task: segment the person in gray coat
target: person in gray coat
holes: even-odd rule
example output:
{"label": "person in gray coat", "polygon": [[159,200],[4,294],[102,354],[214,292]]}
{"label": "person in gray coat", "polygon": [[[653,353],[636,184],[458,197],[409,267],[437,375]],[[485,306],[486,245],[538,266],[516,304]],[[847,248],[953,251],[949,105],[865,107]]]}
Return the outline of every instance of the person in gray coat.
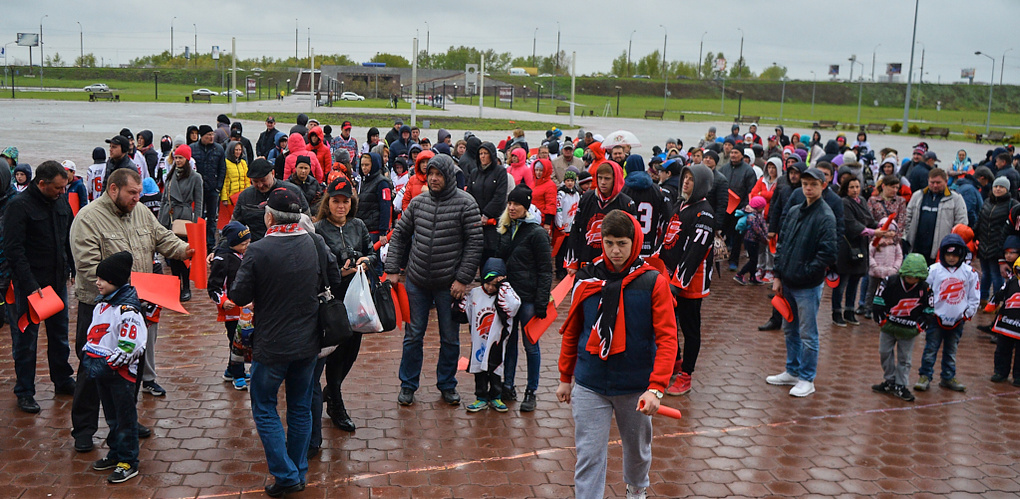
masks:
{"label": "person in gray coat", "polygon": [[[203,215],[203,178],[199,173],[193,170],[190,164],[191,149],[186,146],[181,146],[174,152],[172,168],[168,174],[168,178],[161,202],[158,222],[171,231],[174,220],[184,220],[188,222],[195,222]],[[180,278],[180,301],[185,302],[191,300],[189,269],[184,261],[167,258],[172,274]]]}
{"label": "person in gray coat", "polygon": [[473,196],[457,188],[456,169],[452,157],[441,153],[429,160],[427,168],[428,195],[422,194],[413,199],[393,230],[385,267],[390,282],[396,285],[402,265],[406,260],[406,287],[410,310],[410,320],[405,330],[399,376],[401,388],[397,403],[405,406],[413,404],[415,392],[419,386],[423,352],[423,340],[430,309],[435,305],[439,324],[440,350],[437,368],[437,385],[445,402],[451,405],[459,405],[455,376],[459,354],[459,325],[453,320],[451,305],[464,296],[468,284],[473,281],[481,259],[483,240],[479,208]]}

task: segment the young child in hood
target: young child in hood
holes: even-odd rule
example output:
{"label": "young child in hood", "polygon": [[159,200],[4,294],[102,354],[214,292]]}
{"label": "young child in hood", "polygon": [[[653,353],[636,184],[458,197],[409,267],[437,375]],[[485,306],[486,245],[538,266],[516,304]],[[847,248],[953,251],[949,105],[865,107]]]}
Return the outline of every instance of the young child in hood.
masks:
{"label": "young child in hood", "polygon": [[556,212],[557,195],[555,182],[551,178],[553,168],[550,160],[543,158],[537,158],[534,163],[534,183],[532,204],[537,206],[542,215],[542,225],[549,229],[553,225]]}
{"label": "young child in hood", "polygon": [[[914,253],[906,256],[896,272],[883,278],[873,300],[873,317],[880,326],[880,345],[879,350],[884,376],[884,382],[871,386],[874,392],[892,394],[906,401],[911,401],[915,398],[908,388],[912,352],[915,339],[923,327],[931,321],[933,294],[925,280],[929,275],[923,255]],[[878,276],[871,276],[878,282]]]}
{"label": "young child in hood", "polygon": [[29,164],[21,163],[14,168],[14,175],[13,175],[16,191],[20,193],[26,190],[30,183],[32,176],[32,170]]}
{"label": "young child in hood", "polygon": [[[768,228],[763,213],[768,204],[763,196],[755,196],[750,201],[746,210],[746,214],[738,223],[737,231],[741,231],[741,221],[744,229],[743,234],[744,243],[750,257],[746,263],[733,278],[737,282],[742,285],[758,285],[763,283],[757,277],[755,272],[758,261],[757,255],[760,247],[768,242]],[[740,214],[735,215],[740,219]]]}
{"label": "young child in hood", "polygon": [[1020,260],[1014,260],[1011,276],[994,297],[995,303],[1001,304],[992,326],[992,332],[998,333],[993,361],[994,371],[990,379],[994,384],[1006,381],[1012,372],[1014,386],[1020,387],[1020,282],[1018,278],[1020,274]]}
{"label": "young child in hood", "polygon": [[458,318],[460,322],[469,324],[471,336],[471,353],[468,372],[474,374],[476,400],[465,408],[469,413],[478,412],[490,407],[499,412],[507,412],[508,408],[501,399],[503,384],[501,378],[507,338],[510,332],[510,325],[521,305],[520,299],[506,279],[506,268],[502,259],[490,258],[486,262],[481,271],[482,285],[469,291],[458,304],[459,310]]}
{"label": "young child in hood", "polygon": [[969,251],[963,239],[958,235],[951,233],[942,240],[939,251],[939,261],[930,266],[927,281],[934,293],[934,323],[926,330],[926,343],[919,372],[921,378],[913,388],[917,391],[926,391],[933,378],[933,369],[940,345],[942,348],[941,380],[939,386],[955,391],[965,391],[966,387],[956,379],[956,353],[964,323],[972,318],[977,311],[980,299],[979,290],[979,276],[965,261]]}
{"label": "young child in hood", "polygon": [[95,200],[101,194],[103,189],[102,182],[104,177],[106,166],[106,152],[104,148],[100,147],[95,147],[92,153],[94,164],[88,167],[86,174],[85,182],[90,202]]}
{"label": "young child in hood", "polygon": [[[872,315],[872,304],[878,288],[883,279],[899,272],[903,259],[902,248],[896,240],[898,229],[896,222],[891,222],[889,226],[890,234],[879,238],[877,244],[869,245],[869,255],[868,286],[865,297],[864,317],[870,319]],[[883,227],[888,218],[883,218],[878,222],[879,227]]]}
{"label": "young child in hood", "polygon": [[114,469],[107,479],[108,483],[121,483],[137,475],[139,450],[135,391],[138,363],[145,350],[147,331],[136,290],[129,283],[133,259],[131,253],[124,251],[114,254],[101,261],[96,270],[99,295],[83,351],[82,368],[90,381],[96,384],[106,419],[110,427],[108,441],[111,450],[107,456],[93,463],[92,468],[98,471]]}
{"label": "young child in hood", "polygon": [[557,203],[556,214],[554,218],[554,233],[562,234],[562,239],[559,250],[555,256],[554,268],[557,269],[557,277],[561,279],[566,275],[566,271],[563,267],[563,260],[570,245],[569,237],[577,211],[581,193],[576,189],[577,173],[571,170],[564,172],[563,185],[557,190]]}
{"label": "young child in hood", "polygon": [[231,221],[222,229],[221,234],[226,243],[217,246],[209,269],[207,289],[210,297],[217,306],[217,321],[224,323],[228,340],[229,352],[228,363],[223,375],[224,381],[232,382],[236,390],[247,390],[247,377],[244,366],[245,360],[250,360],[250,344],[246,352],[244,338],[238,338],[238,324],[242,314],[242,308],[227,298],[227,291],[233,282],[251,238],[249,228],[237,221]]}

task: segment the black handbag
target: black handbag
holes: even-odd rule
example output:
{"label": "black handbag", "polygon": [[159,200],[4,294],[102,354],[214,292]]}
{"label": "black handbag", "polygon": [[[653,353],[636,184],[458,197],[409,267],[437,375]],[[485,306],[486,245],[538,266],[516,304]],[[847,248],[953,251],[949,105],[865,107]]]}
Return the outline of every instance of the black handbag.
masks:
{"label": "black handbag", "polygon": [[373,293],[373,299],[382,327],[382,332],[386,332],[394,330],[397,326],[396,311],[395,305],[393,301],[392,286],[388,279],[375,286]]}
{"label": "black handbag", "polygon": [[327,278],[328,258],[316,243],[319,262],[319,273],[320,292],[318,296],[318,326],[320,330],[320,348],[337,346],[351,338],[353,334],[350,326],[346,308],[343,303],[343,299],[332,294]]}
{"label": "black handbag", "polygon": [[856,263],[860,262],[865,259],[865,255],[861,249],[851,244],[844,234],[843,238],[847,242],[848,248],[848,256],[851,263]]}

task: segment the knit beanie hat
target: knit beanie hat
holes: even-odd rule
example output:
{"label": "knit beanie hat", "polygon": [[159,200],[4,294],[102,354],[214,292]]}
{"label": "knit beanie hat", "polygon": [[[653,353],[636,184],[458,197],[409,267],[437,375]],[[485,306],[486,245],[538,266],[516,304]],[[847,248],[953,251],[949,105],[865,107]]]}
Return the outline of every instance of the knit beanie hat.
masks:
{"label": "knit beanie hat", "polygon": [[749,202],[750,207],[754,209],[759,212],[763,210],[767,206],[767,202],[764,197],[760,196],[754,196]]}
{"label": "knit beanie hat", "polygon": [[568,170],[564,173],[563,180],[577,180],[577,173]]}
{"label": "knit beanie hat", "polygon": [[521,184],[515,187],[510,193],[508,197],[508,201],[512,201],[523,206],[526,209],[530,208],[532,199],[532,190],[527,185]]}
{"label": "knit beanie hat", "polygon": [[1004,176],[995,179],[993,183],[993,187],[1003,187],[1008,190],[1010,188],[1010,184],[1009,179]]}
{"label": "knit beanie hat", "polygon": [[96,275],[118,288],[128,283],[130,279],[131,269],[133,262],[133,258],[130,252],[126,251],[121,251],[110,256],[100,262],[96,270]]}
{"label": "knit beanie hat", "polygon": [[719,161],[719,154],[713,150],[709,150],[704,153],[704,157],[708,157],[712,158],[717,164]]}
{"label": "knit beanie hat", "polygon": [[245,241],[250,240],[251,236],[249,228],[243,224],[237,221],[231,221],[222,228],[222,235],[227,242],[228,246],[233,247],[239,245]]}
{"label": "knit beanie hat", "polygon": [[926,279],[928,275],[928,267],[925,258],[921,255],[917,253],[911,253],[905,256],[899,270],[899,275],[906,277],[913,277],[921,279]]}
{"label": "knit beanie hat", "polygon": [[481,273],[482,282],[484,283],[489,282],[497,277],[506,276],[507,273],[505,264],[503,260],[498,258],[489,258],[483,266]]}
{"label": "knit beanie hat", "polygon": [[1011,249],[1020,251],[1020,236],[1011,235],[1006,237],[1003,244],[1003,250]]}
{"label": "knit beanie hat", "polygon": [[97,163],[106,161],[106,152],[104,148],[100,147],[94,147],[92,154],[92,159]]}
{"label": "knit beanie hat", "polygon": [[192,157],[192,152],[190,146],[186,145],[180,145],[174,152],[174,156],[183,156],[185,159],[190,161]]}

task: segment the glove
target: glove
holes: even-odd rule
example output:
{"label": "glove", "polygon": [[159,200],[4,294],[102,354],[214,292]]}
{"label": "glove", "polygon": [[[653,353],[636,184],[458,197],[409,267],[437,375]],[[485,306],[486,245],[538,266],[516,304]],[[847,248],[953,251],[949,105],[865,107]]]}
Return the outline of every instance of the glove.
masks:
{"label": "glove", "polygon": [[504,286],[500,286],[497,296],[497,303],[500,308],[505,312],[507,312],[507,302],[506,304],[507,288]]}
{"label": "glove", "polygon": [[547,307],[540,307],[535,309],[535,317],[536,317],[540,319],[545,319],[547,315]]}
{"label": "glove", "polygon": [[107,363],[112,367],[118,367],[122,366],[126,364],[128,360],[129,354],[119,349],[115,349],[107,358]]}

